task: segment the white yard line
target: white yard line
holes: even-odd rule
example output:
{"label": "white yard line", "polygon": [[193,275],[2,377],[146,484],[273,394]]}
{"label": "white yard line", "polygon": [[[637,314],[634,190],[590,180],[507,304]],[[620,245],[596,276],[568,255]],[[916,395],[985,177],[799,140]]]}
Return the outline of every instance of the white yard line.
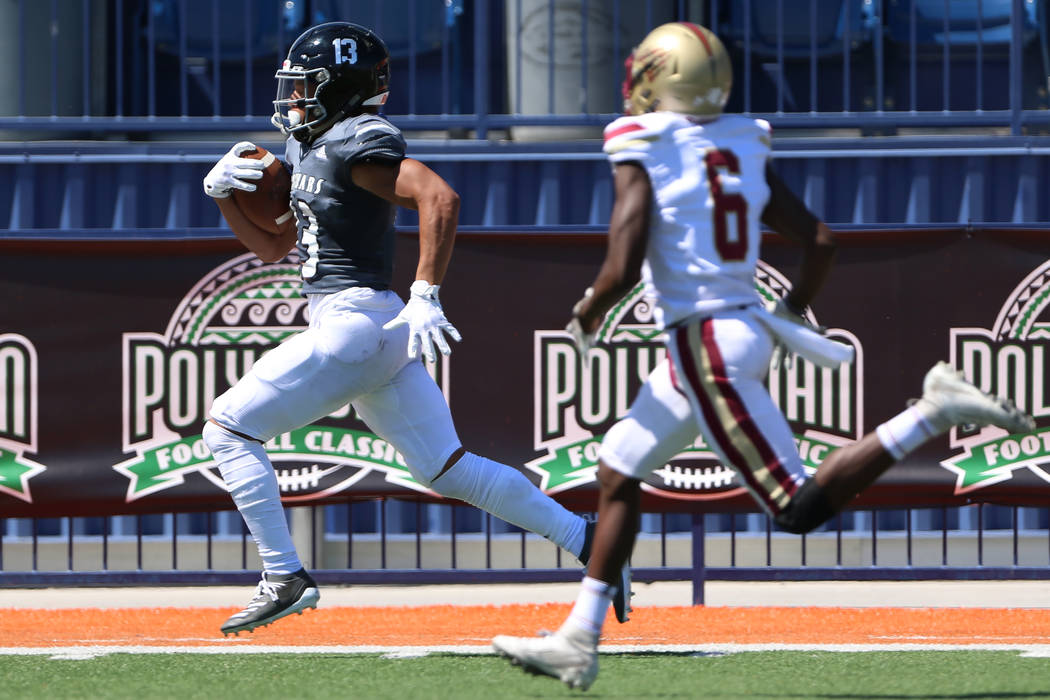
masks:
{"label": "white yard line", "polygon": [[[0,656],[46,656],[58,660],[85,660],[113,654],[317,654],[381,654],[393,658],[413,658],[435,653],[471,655],[488,655],[494,653],[490,645],[380,646],[376,645],[344,646],[228,645],[191,646],[95,645],[42,647],[0,647]],[[639,653],[693,654],[699,656],[710,656],[739,653],[771,651],[858,652],[971,651],[1018,651],[1022,657],[1037,658],[1050,658],[1050,644],[927,644],[905,643],[870,644],[798,644],[767,643],[763,644],[713,644],[631,645],[613,644],[600,646],[600,652],[604,654]]]}

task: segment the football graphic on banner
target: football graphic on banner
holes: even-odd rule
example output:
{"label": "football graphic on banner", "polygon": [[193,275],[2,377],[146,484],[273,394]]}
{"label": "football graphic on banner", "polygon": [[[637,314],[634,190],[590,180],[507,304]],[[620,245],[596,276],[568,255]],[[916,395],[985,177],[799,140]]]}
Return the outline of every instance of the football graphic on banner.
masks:
{"label": "football graphic on banner", "polygon": [[[597,466],[597,452],[605,432],[625,414],[646,377],[665,356],[664,335],[654,326],[652,302],[640,284],[606,315],[587,366],[583,365],[567,331],[537,331],[534,339],[536,368],[535,447],[547,454],[528,463],[528,468],[541,476],[541,488],[554,493],[594,483]],[[864,433],[862,409],[863,354],[859,340],[846,330],[828,329],[828,336],[853,347],[856,360],[835,369],[822,368],[796,357],[789,367],[770,368],[769,391],[792,425],[804,466],[812,471],[832,449],[857,439]],[[676,500],[702,500],[728,498],[742,493],[743,486],[734,470],[724,465],[699,436],[643,482],[643,491]],[[760,262],[756,272],[755,287],[765,302],[780,300],[790,287],[785,277],[772,267]]]}
{"label": "football graphic on banner", "polygon": [[[136,455],[112,468],[128,478],[127,502],[182,485],[189,474],[198,473],[222,490],[226,488],[200,434],[213,399],[235,383],[265,352],[308,326],[308,301],[303,297],[296,253],[275,264],[265,264],[250,252],[227,262],[200,280],[179,303],[164,333],[124,333],[124,398],[123,449]],[[431,493],[411,477],[399,453],[373,433],[347,407],[315,423],[276,437],[264,445],[273,463],[284,501],[304,501],[331,495],[371,479],[425,493]],[[448,367],[439,361],[432,373]],[[438,384],[447,388],[447,375]]]}

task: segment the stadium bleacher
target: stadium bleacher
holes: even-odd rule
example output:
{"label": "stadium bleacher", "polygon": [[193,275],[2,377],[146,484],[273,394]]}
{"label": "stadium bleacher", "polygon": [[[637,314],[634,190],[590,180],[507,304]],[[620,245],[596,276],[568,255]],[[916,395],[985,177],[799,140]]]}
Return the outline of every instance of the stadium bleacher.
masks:
{"label": "stadium bleacher", "polygon": [[[75,7],[23,2],[8,6],[10,26],[24,29],[8,49],[24,68],[11,75],[19,109],[0,117],[0,182],[0,215],[9,237],[58,229],[103,235],[106,229],[161,235],[168,223],[193,235],[213,236],[220,219],[198,202],[150,202],[131,218],[118,202],[147,196],[134,192],[140,171],[174,184],[198,180],[217,145],[247,132],[273,146],[274,132],[269,128],[274,68],[284,47],[305,25],[347,13],[382,28],[392,45],[395,89],[386,111],[430,161],[464,193],[464,224],[530,226],[552,223],[600,226],[606,221],[610,190],[599,152],[587,144],[507,143],[512,127],[602,126],[616,116],[608,112],[567,112],[544,94],[529,98],[528,114],[509,110],[518,100],[507,87],[524,64],[551,80],[592,84],[587,64],[619,66],[642,28],[623,25],[628,11],[623,2],[590,3],[578,22],[551,31],[548,3],[515,0],[479,21],[478,3],[410,2],[401,13],[388,3],[167,0],[152,2],[118,0],[113,7],[90,2],[91,22]],[[708,22],[723,33],[733,57],[736,80],[729,108],[769,119],[779,134],[803,137],[777,140],[777,154],[793,186],[812,195],[817,211],[836,224],[949,223],[980,220],[1019,224],[1046,219],[1043,201],[1016,203],[1034,167],[1024,160],[1047,146],[1039,135],[1050,127],[1047,105],[1047,16],[1045,0],[914,0],[759,0],[695,3],[650,0],[639,13],[659,21],[683,17]],[[974,186],[994,158],[1001,186],[981,197],[982,206],[970,212],[936,202],[918,209],[896,207],[889,188],[910,192],[943,170],[944,202],[960,201],[962,189]],[[510,15],[531,17],[531,34],[568,55],[545,64],[508,58],[502,49]],[[84,212],[57,217],[53,208],[27,209],[21,171],[33,167],[41,190],[61,201],[75,201],[84,168],[107,175],[90,181]],[[57,156],[54,140],[78,140],[76,169]],[[595,33],[617,22],[614,41],[596,41]],[[837,182],[834,197],[820,193],[820,180]],[[54,23],[70,41],[54,42],[47,32]],[[960,159],[969,157],[970,178],[956,176]],[[866,197],[889,201],[887,207],[856,206]],[[608,71],[607,91],[617,92],[618,69]],[[566,185],[560,189],[542,186],[552,176]],[[178,211],[177,216],[158,218],[157,210]],[[165,151],[182,154],[169,165]]]}
{"label": "stadium bleacher", "polygon": [[[200,179],[228,144],[246,135],[278,153],[283,146],[269,125],[275,71],[289,42],[305,27],[339,17],[374,26],[390,44],[395,86],[385,114],[407,133],[411,153],[446,177],[462,196],[463,231],[601,230],[608,223],[611,186],[608,166],[595,140],[514,142],[512,127],[601,127],[617,116],[613,111],[512,110],[511,73],[524,69],[587,87],[596,64],[610,76],[603,90],[616,96],[622,61],[647,28],[624,22],[629,0],[558,1],[579,15],[573,24],[553,24],[555,0],[413,0],[406,2],[327,0],[94,0],[61,4],[20,0],[0,6],[0,24],[13,31],[0,54],[19,69],[6,75],[5,92],[19,97],[0,111],[0,240],[97,240],[230,239],[218,211],[199,194]],[[1050,198],[1044,197],[1050,151],[1048,0],[645,0],[650,26],[671,19],[696,21],[716,29],[730,48],[736,79],[729,107],[772,122],[776,163],[787,181],[823,219],[844,230],[911,227],[998,226],[1045,230],[1050,219]],[[123,519],[113,530],[109,522],[0,519],[0,537],[64,539],[106,531],[141,538],[142,524]],[[505,55],[510,15],[533,17],[554,50],[540,64]],[[365,503],[353,514],[332,505],[323,527],[345,538],[352,527],[379,533],[381,506]],[[1008,512],[989,505],[983,523],[1042,530],[1048,525],[1045,509]],[[390,506],[398,533],[422,527],[415,506]],[[972,517],[931,513],[919,526],[977,528]],[[649,533],[696,527],[685,515],[646,520]],[[171,535],[174,521],[148,515],[147,534]],[[198,533],[213,522],[196,513],[182,519],[182,533]],[[427,515],[434,531],[446,531],[457,515],[434,510]],[[720,515],[708,523],[710,530],[735,531],[737,522]],[[848,530],[876,529],[873,520],[858,516]],[[470,514],[460,527],[480,532],[483,520]],[[221,527],[240,536],[238,520],[223,517]],[[402,210],[397,224],[411,228],[415,215]],[[750,518],[743,529],[761,531],[766,522]],[[599,28],[613,33],[613,40],[597,41]]]}

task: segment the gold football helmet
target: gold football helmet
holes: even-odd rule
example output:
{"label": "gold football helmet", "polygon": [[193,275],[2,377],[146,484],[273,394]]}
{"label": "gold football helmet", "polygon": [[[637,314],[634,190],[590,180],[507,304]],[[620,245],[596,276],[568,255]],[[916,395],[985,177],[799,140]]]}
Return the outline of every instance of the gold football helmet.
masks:
{"label": "gold football helmet", "polygon": [[639,114],[656,111],[669,111],[701,116],[716,116],[721,113],[728,99],[732,83],[732,68],[726,49],[716,35],[705,27],[687,22],[675,22],[662,25],[651,31],[632,52],[625,64],[626,73],[623,85],[624,109],[627,114]]}

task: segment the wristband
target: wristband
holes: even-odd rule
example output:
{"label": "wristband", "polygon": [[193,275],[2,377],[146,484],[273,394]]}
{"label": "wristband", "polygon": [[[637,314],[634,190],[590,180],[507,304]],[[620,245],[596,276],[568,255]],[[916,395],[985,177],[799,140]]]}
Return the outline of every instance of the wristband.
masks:
{"label": "wristband", "polygon": [[431,285],[428,281],[422,280],[416,280],[410,287],[410,293],[414,296],[420,297],[430,301],[439,302],[439,285]]}

